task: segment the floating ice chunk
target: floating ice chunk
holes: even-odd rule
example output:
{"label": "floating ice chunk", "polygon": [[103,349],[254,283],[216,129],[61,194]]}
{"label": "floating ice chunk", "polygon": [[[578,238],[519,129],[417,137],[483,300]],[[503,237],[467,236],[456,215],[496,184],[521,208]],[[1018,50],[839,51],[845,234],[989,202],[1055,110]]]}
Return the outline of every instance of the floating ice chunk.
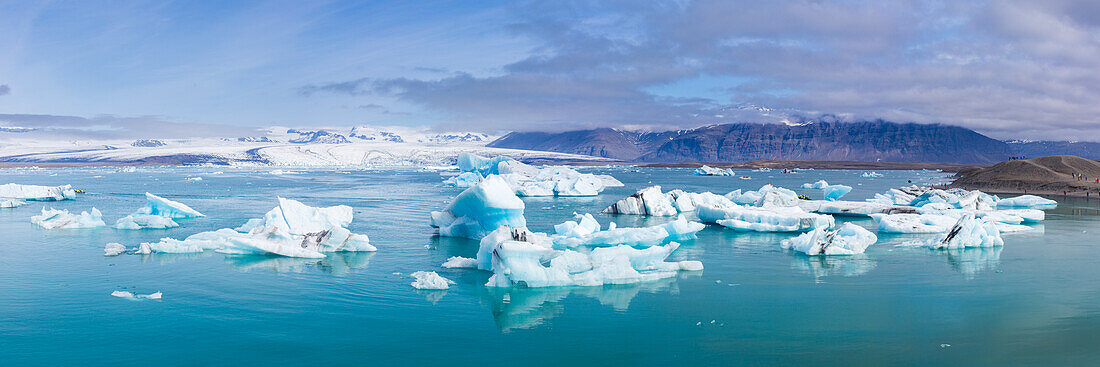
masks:
{"label": "floating ice chunk", "polygon": [[601,226],[594,218],[591,214],[587,213],[583,215],[575,213],[574,214],[576,221],[568,221],[558,225],[555,225],[555,233],[560,236],[571,237],[583,237],[601,230]]}
{"label": "floating ice chunk", "polygon": [[184,204],[157,196],[147,192],[145,194],[147,202],[146,206],[141,208],[133,214],[137,215],[140,214],[161,216],[174,219],[180,219],[204,217],[205,215]]}
{"label": "floating ice chunk", "polygon": [[158,300],[162,299],[162,292],[157,292],[145,295],[136,295],[131,292],[125,291],[113,291],[110,296],[127,299],[134,300],[146,299],[153,300]]}
{"label": "floating ice chunk", "polygon": [[32,216],[31,221],[34,224],[47,229],[69,229],[92,228],[107,226],[102,219],[102,213],[97,209],[93,207],[90,212],[85,211],[78,215],[69,213],[69,210],[43,209],[41,215]]}
{"label": "floating ice chunk", "polygon": [[343,205],[321,208],[307,206],[299,201],[278,197],[279,206],[265,213],[263,225],[281,227],[291,234],[302,235],[324,231],[339,227],[345,227],[353,221],[353,209],[349,206]]}
{"label": "floating ice chunk", "polygon": [[502,225],[482,238],[479,244],[479,249],[477,255],[477,267],[482,270],[492,270],[492,254],[503,242],[524,242],[542,248],[551,249],[553,245],[552,239],[544,234],[532,232],[523,227],[514,228],[506,225]]}
{"label": "floating ice chunk", "polygon": [[884,175],[883,174],[872,171],[868,172],[863,172],[860,177],[867,178],[872,178],[881,177]]}
{"label": "floating ice chunk", "polygon": [[679,261],[680,270],[688,271],[703,271],[703,266],[702,262],[698,261]]}
{"label": "floating ice chunk", "polygon": [[1023,195],[1015,197],[999,199],[996,203],[997,206],[1002,207],[1018,207],[1029,208],[1034,207],[1053,208],[1057,206],[1057,201],[1032,195]]}
{"label": "floating ice chunk", "polygon": [[695,175],[710,176],[735,176],[733,169],[727,169],[715,168],[704,165],[701,167],[697,168],[694,172]]}
{"label": "floating ice chunk", "polygon": [[180,225],[171,218],[157,215],[132,214],[117,220],[115,226],[116,229],[127,229],[131,230],[148,229],[162,229],[178,227]]}
{"label": "floating ice chunk", "polygon": [[117,173],[132,173],[137,171],[136,167],[132,166],[128,166],[124,167],[121,167],[116,170]]}
{"label": "floating ice chunk", "polygon": [[478,268],[477,259],[473,258],[468,258],[456,256],[447,259],[442,265],[442,267],[447,268]]}
{"label": "floating ice chunk", "polygon": [[781,248],[801,252],[807,255],[850,255],[863,253],[867,247],[876,242],[877,238],[874,234],[860,226],[850,223],[846,223],[835,230],[828,230],[824,228],[817,228],[810,232],[802,234],[794,238],[781,240]]}
{"label": "floating ice chunk", "polygon": [[75,198],[76,192],[70,185],[54,186],[24,185],[11,183],[0,185],[0,198],[27,200],[30,201],[49,201],[70,200]]}
{"label": "floating ice chunk", "polygon": [[574,236],[567,236],[559,235],[553,237],[554,243],[563,247],[590,246],[609,246],[626,245],[640,247],[652,246],[671,240],[681,240],[695,238],[696,233],[706,227],[701,223],[688,221],[682,214],[676,220],[663,224],[649,227],[633,228],[613,228],[603,231],[598,231],[586,235]]}
{"label": "floating ice chunk", "polygon": [[832,216],[807,212],[796,206],[792,207],[772,207],[762,208],[747,206],[718,206],[702,205],[697,208],[697,216],[704,222],[719,224],[737,230],[767,232],[791,232],[806,231],[818,228],[827,228],[833,226],[834,220]]}
{"label": "floating ice chunk", "polygon": [[417,271],[409,275],[417,279],[410,284],[415,288],[419,289],[438,290],[448,289],[451,284],[455,284],[455,282],[445,278],[433,271],[429,272],[421,271]]}
{"label": "floating ice chunk", "polygon": [[680,270],[699,269],[701,264],[693,262],[669,262],[663,261],[680,245],[674,242],[664,246],[656,246],[645,249],[636,249],[626,245],[594,249],[588,255],[572,250],[558,251],[527,242],[504,241],[492,253],[492,269],[494,273],[486,285],[492,287],[505,287],[520,286],[524,287],[579,286],[598,286],[608,284],[628,284],[650,281],[672,277]]}
{"label": "floating ice chunk", "polygon": [[940,233],[945,232],[949,229],[957,222],[957,218],[945,215],[935,214],[872,214],[872,218],[878,222],[877,231],[883,233]]}
{"label": "floating ice chunk", "polygon": [[118,243],[107,243],[104,248],[105,256],[116,256],[121,254],[127,251],[127,249],[125,246]]}
{"label": "floating ice chunk", "polygon": [[524,202],[516,196],[503,179],[493,174],[477,185],[469,188],[459,194],[445,210],[431,212],[431,225],[438,228],[441,236],[462,237],[474,239],[480,239],[490,232],[503,225],[511,227],[526,227],[526,221],[523,216]]}
{"label": "floating ice chunk", "polygon": [[0,208],[15,208],[26,204],[26,202],[20,199],[12,199],[0,198]]}
{"label": "floating ice chunk", "polygon": [[609,175],[602,174],[598,175],[593,175],[597,178],[600,179],[605,187],[624,187],[625,185],[620,181],[614,177]]}
{"label": "floating ice chunk", "polygon": [[799,201],[799,206],[807,211],[823,214],[858,216],[869,216],[874,214],[916,213],[918,208],[912,207],[886,204],[875,202],[835,201],[805,200]]}
{"label": "floating ice chunk", "polygon": [[824,189],[824,188],[829,186],[828,182],[824,180],[819,180],[819,181],[812,183],[804,183],[801,187],[805,189]]}
{"label": "floating ice chunk", "polygon": [[975,212],[977,217],[988,220],[1012,224],[1025,223],[1037,223],[1045,220],[1045,212],[1037,209],[1001,209],[1003,210],[983,211],[979,211]]}
{"label": "floating ice chunk", "polygon": [[466,153],[462,153],[458,155],[457,163],[461,171],[466,172],[476,172],[484,176],[500,174],[499,166],[500,162],[513,161],[512,158],[501,156],[490,158],[482,157],[474,154]]}
{"label": "floating ice chunk", "polygon": [[842,197],[851,191],[853,187],[842,185],[830,185],[822,189],[823,193],[824,199],[828,201],[835,201]]}
{"label": "floating ice chunk", "polygon": [[608,214],[625,214],[659,216],[673,216],[679,213],[669,196],[661,192],[661,186],[653,186],[639,190],[634,194],[618,201],[601,212]]}
{"label": "floating ice chunk", "polygon": [[1003,246],[1004,243],[999,231],[994,223],[980,220],[970,213],[965,213],[959,219],[944,235],[929,242],[925,245],[934,249],[954,249],[959,248]]}
{"label": "floating ice chunk", "polygon": [[444,184],[460,188],[466,188],[471,187],[481,182],[483,178],[479,173],[473,172],[463,172],[456,176],[453,176],[444,181]]}
{"label": "floating ice chunk", "polygon": [[187,177],[186,180],[189,181],[195,182],[196,181],[201,181],[204,179],[201,177]]}
{"label": "floating ice chunk", "polygon": [[681,213],[694,213],[698,205],[726,206],[737,205],[724,196],[709,192],[697,193],[691,193],[680,190],[671,190],[668,194],[677,210]]}
{"label": "floating ice chunk", "polygon": [[751,205],[759,207],[788,207],[798,205],[799,200],[797,193],[789,189],[774,186],[770,184],[766,184],[756,191],[746,191],[736,190],[725,195],[730,200],[737,204],[744,205]]}

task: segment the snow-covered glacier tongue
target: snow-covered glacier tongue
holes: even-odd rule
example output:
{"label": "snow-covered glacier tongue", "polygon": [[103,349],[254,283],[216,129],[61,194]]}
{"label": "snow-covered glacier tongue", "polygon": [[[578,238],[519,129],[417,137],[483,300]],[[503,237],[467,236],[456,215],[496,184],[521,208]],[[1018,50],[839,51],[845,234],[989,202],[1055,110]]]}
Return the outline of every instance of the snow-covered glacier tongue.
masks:
{"label": "snow-covered glacier tongue", "polygon": [[291,257],[324,258],[326,253],[345,251],[377,251],[366,235],[352,233],[346,228],[353,220],[352,208],[344,205],[322,208],[312,207],[295,200],[278,198],[279,205],[268,212],[261,218],[251,219],[236,229],[225,228],[214,231],[196,233],[182,240],[164,238],[155,243],[142,243],[136,253],[145,254],[154,252],[173,253],[203,252],[210,250],[226,254],[271,254]]}

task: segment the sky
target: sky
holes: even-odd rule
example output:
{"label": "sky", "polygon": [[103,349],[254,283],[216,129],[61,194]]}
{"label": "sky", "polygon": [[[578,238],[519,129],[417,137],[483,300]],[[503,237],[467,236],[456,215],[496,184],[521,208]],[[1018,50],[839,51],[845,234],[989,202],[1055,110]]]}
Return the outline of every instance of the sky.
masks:
{"label": "sky", "polygon": [[262,126],[328,127],[370,125],[430,126],[440,130],[512,131],[525,130],[555,131],[599,127],[664,130],[734,122],[804,122],[826,118],[852,121],[878,119],[893,121],[961,125],[999,139],[1100,140],[1100,1],[602,1],[598,2],[300,1],[111,1],[0,1],[0,126],[46,129],[87,137],[132,136],[136,137],[240,135]]}

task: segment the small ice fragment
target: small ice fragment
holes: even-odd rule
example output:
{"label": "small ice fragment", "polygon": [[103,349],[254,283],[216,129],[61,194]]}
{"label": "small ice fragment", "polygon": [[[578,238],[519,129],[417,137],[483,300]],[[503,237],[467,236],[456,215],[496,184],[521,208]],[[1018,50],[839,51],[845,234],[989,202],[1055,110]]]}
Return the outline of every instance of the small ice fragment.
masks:
{"label": "small ice fragment", "polygon": [[153,300],[158,300],[162,299],[162,292],[158,291],[157,292],[146,295],[139,295],[136,297],[141,298]]}
{"label": "small ice fragment", "polygon": [[105,247],[104,252],[105,250],[105,256],[116,256],[128,250],[126,247],[118,243],[108,243]]}
{"label": "small ice fragment", "polygon": [[201,177],[189,177],[185,179],[188,181],[201,181],[204,179]]}
{"label": "small ice fragment", "polygon": [[456,256],[450,258],[442,264],[442,267],[447,268],[477,268],[477,258],[468,258]]}
{"label": "small ice fragment", "polygon": [[428,289],[437,290],[448,289],[451,284],[455,284],[455,282],[445,278],[434,272],[417,271],[409,275],[417,279],[414,282],[410,283],[414,288],[421,289]]}
{"label": "small ice fragment", "polygon": [[111,296],[122,298],[126,298],[133,299],[134,297],[133,293],[126,291],[112,291]]}

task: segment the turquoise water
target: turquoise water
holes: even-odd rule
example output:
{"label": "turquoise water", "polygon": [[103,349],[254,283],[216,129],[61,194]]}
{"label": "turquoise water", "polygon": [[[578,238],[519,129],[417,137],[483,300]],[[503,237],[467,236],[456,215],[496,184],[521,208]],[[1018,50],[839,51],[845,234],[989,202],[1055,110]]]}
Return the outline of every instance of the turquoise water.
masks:
{"label": "turquoise water", "polygon": [[[920,236],[884,236],[861,257],[810,258],[782,251],[777,243],[788,235],[739,233],[711,226],[683,245],[672,258],[701,260],[707,269],[658,282],[631,286],[502,290],[485,288],[488,272],[443,269],[438,265],[451,256],[475,256],[476,241],[433,237],[427,212],[441,208],[459,190],[442,186],[440,172],[321,170],[274,176],[260,170],[209,168],[149,169],[126,174],[110,169],[0,170],[0,183],[71,184],[88,192],[74,200],[44,205],[78,211],[98,207],[109,224],[143,205],[146,191],[185,203],[208,215],[168,230],[42,230],[29,224],[42,202],[0,212],[0,365],[129,365],[147,362],[163,365],[613,365],[884,365],[1100,365],[1100,270],[1095,235],[1100,233],[1100,202],[1065,199],[1034,232],[1005,235],[1005,248],[946,252],[895,246]],[[179,238],[198,232],[236,226],[275,207],[277,194],[316,206],[346,204],[356,208],[351,231],[369,235],[378,253],[336,254],[320,261],[261,256],[229,257],[218,254],[103,257],[103,245],[112,241],[131,246],[169,236]],[[737,171],[754,179],[692,176],[687,169],[596,168],[589,171],[614,175],[627,185],[594,198],[527,198],[527,219],[532,230],[548,231],[577,212],[595,213],[620,198],[648,185],[723,193],[736,188],[755,189],[766,182],[791,188],[820,179],[855,187],[846,199],[864,199],[889,188],[914,183],[942,182],[944,173],[888,171],[883,178],[863,179],[857,171],[806,171],[795,174]],[[406,274],[431,269],[458,283],[445,291],[417,291]],[[630,227],[669,220],[600,214],[596,219]],[[109,296],[115,290],[165,293],[162,301],[131,301]],[[817,198],[818,190],[796,190]],[[869,218],[853,222],[870,227]]]}

